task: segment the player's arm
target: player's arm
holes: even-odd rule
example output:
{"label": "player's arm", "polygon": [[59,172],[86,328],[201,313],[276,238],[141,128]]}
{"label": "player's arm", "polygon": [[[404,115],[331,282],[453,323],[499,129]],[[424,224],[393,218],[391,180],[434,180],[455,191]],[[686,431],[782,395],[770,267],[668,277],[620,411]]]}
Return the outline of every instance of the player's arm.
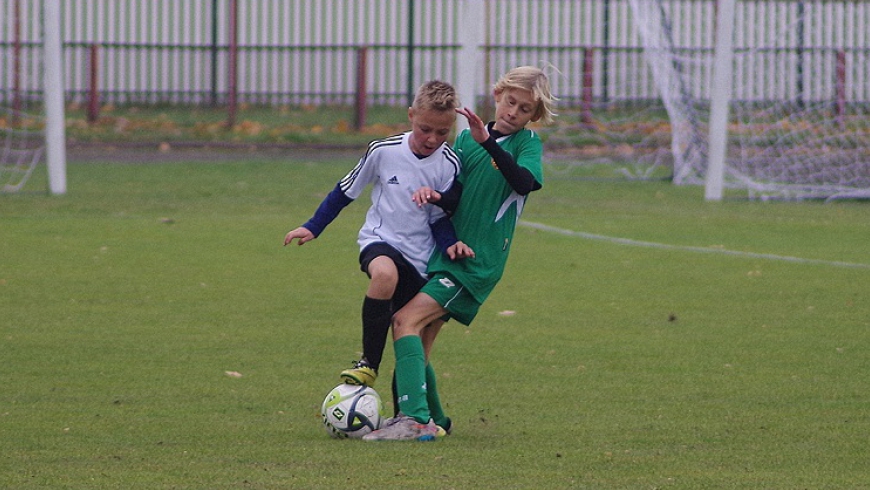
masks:
{"label": "player's arm", "polygon": [[463,258],[474,257],[474,253],[472,249],[458,239],[455,229],[448,216],[444,215],[433,223],[429,224],[436,244],[436,248],[442,253],[446,254],[451,260],[455,260]]}
{"label": "player's arm", "polygon": [[529,170],[519,165],[514,159],[512,155],[501,147],[491,135],[481,145],[491,156],[497,167],[513,190],[521,195],[526,195],[543,187]]}
{"label": "player's arm", "polygon": [[489,131],[492,125],[486,126],[480,117],[467,107],[455,110],[468,119],[470,136],[489,153],[497,167],[513,190],[523,196],[542,187],[541,183],[537,181],[531,172],[518,164],[510,153],[501,148]]}
{"label": "player's arm", "polygon": [[440,200],[435,203],[443,209],[448,216],[452,216],[458,207],[463,188],[462,183],[455,179],[449,189],[440,193]]}
{"label": "player's arm", "polygon": [[318,237],[329,224],[336,218],[343,208],[354,201],[344,193],[338,183],[321,203],[313,216],[305,224],[298,228],[291,231],[285,236],[284,245],[290,244],[294,239],[298,239],[299,246]]}
{"label": "player's arm", "polygon": [[441,192],[435,190],[427,186],[422,187],[412,194],[412,199],[420,208],[425,204],[433,204],[441,208],[448,216],[452,216],[457,209],[462,192],[462,184],[455,179],[448,190]]}

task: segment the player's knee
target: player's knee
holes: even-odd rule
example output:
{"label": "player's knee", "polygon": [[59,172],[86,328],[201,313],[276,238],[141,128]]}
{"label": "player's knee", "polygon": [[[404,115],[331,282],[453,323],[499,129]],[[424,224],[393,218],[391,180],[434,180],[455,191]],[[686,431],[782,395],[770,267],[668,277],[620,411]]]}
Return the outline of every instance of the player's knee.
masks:
{"label": "player's knee", "polygon": [[415,324],[407,310],[401,309],[392,316],[392,325],[394,337],[398,338],[409,335],[420,335],[414,328]]}
{"label": "player's knee", "polygon": [[398,273],[397,268],[379,264],[375,264],[374,261],[368,270],[372,282],[384,287],[395,288],[398,281]]}

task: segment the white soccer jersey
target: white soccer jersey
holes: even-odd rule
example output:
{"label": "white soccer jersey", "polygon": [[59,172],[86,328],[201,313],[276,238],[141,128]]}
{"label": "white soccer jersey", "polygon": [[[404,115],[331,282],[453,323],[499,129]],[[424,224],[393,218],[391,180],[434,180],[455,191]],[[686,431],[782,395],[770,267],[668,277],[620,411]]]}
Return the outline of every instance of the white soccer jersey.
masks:
{"label": "white soccer jersey", "polygon": [[432,205],[419,206],[410,199],[414,191],[425,185],[443,193],[451,186],[460,169],[460,160],[446,143],[427,158],[419,158],[411,151],[409,143],[410,131],[370,143],[367,153],[351,171],[340,181],[339,186],[348,198],[357,199],[370,182],[373,186],[371,194],[372,204],[367,213],[365,222],[358,235],[358,241],[361,250],[372,243],[385,242],[403,253],[410,263],[425,277],[427,262],[436,244],[429,226],[446,214],[440,207]]}

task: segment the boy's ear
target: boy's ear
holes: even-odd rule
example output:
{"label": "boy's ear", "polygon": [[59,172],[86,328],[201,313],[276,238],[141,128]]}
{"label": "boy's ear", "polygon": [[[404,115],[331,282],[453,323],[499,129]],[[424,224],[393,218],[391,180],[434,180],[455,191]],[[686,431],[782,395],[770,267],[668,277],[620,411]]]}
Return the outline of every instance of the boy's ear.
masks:
{"label": "boy's ear", "polygon": [[544,115],[545,111],[543,105],[544,104],[539,101],[538,106],[536,109],[535,113],[530,121],[532,122],[536,122],[542,119]]}
{"label": "boy's ear", "polygon": [[413,107],[409,107],[408,110],[408,117],[409,121],[413,122],[414,112]]}

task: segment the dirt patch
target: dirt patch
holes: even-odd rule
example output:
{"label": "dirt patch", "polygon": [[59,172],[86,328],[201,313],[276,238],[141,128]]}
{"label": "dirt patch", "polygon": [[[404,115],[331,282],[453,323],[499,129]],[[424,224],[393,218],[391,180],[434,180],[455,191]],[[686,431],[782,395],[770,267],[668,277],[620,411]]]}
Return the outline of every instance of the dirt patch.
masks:
{"label": "dirt patch", "polygon": [[267,144],[235,144],[179,142],[175,143],[67,143],[67,160],[72,163],[125,163],[134,164],[188,162],[211,162],[234,161],[245,159],[282,160],[287,159],[313,161],[336,158],[336,156],[359,157],[366,148],[353,148],[345,146],[289,145]]}

